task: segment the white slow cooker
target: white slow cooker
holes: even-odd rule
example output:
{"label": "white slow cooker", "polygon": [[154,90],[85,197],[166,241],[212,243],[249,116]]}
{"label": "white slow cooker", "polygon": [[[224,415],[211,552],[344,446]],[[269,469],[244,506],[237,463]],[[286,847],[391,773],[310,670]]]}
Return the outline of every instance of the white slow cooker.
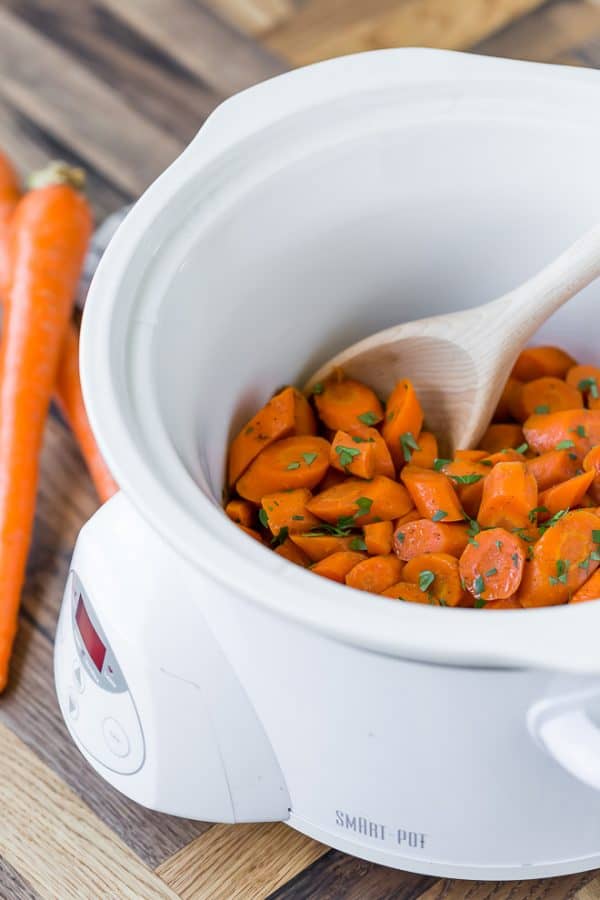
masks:
{"label": "white slow cooker", "polygon": [[[187,150],[135,205],[102,260],[87,303],[81,360],[87,406],[101,448],[122,490],[84,527],[77,543],[60,619],[55,658],[56,688],[65,720],[84,757],[111,784],[143,805],[181,816],[224,822],[281,820],[324,843],[368,860],[420,873],[478,879],[516,879],[564,874],[600,866],[600,603],[516,612],[436,608],[396,602],[327,582],[265,550],[228,521],[219,505],[229,435],[282,383],[299,383],[321,360],[364,335],[404,320],[482,303],[516,286],[599,219],[600,76],[593,72],[426,50],[388,50],[330,61],[276,78],[231,98],[212,115]],[[557,342],[585,361],[600,362],[597,324],[600,286],[591,286],[552,319],[538,339]]]}

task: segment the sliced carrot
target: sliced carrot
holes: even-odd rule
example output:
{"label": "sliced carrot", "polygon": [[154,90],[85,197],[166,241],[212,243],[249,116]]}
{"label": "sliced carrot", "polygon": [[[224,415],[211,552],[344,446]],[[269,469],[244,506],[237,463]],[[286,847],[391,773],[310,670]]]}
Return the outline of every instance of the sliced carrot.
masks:
{"label": "sliced carrot", "polygon": [[543,522],[562,510],[575,508],[581,504],[594,479],[594,472],[588,471],[553,486],[539,494],[538,505],[541,511],[538,515],[538,519]]}
{"label": "sliced carrot", "polygon": [[504,387],[493,416],[493,421],[500,423],[507,422],[511,416],[511,406],[514,401],[515,396],[520,390],[522,383],[513,377],[509,377]]}
{"label": "sliced carrot", "polygon": [[395,530],[394,537],[394,550],[400,559],[406,561],[426,553],[442,553],[457,557],[461,555],[468,543],[468,526],[459,523],[453,524],[445,524],[441,522],[433,522],[429,519],[422,518],[415,521],[410,522]]}
{"label": "sliced carrot", "polygon": [[583,460],[583,467],[584,471],[592,471],[594,474],[594,478],[589,490],[590,496],[595,506],[600,502],[600,444],[590,450],[585,456]]}
{"label": "sliced carrot", "polygon": [[392,551],[394,531],[394,524],[390,521],[366,524],[363,529],[364,535],[364,540],[369,554],[376,555],[389,555]]}
{"label": "sliced carrot", "polygon": [[484,450],[462,449],[457,449],[454,453],[454,460],[457,461],[476,462],[480,462],[488,457],[490,455]]}
{"label": "sliced carrot", "polygon": [[329,429],[351,432],[355,426],[365,425],[370,426],[377,424],[383,417],[383,408],[375,393],[363,383],[336,375],[319,385],[319,390],[314,392],[314,400],[319,418]]}
{"label": "sliced carrot", "polygon": [[583,401],[581,393],[574,387],[568,384],[564,380],[550,376],[545,376],[522,385],[519,391],[514,393],[511,409],[511,415],[521,423],[534,414],[547,414],[565,410],[583,408]]}
{"label": "sliced carrot", "polygon": [[571,603],[585,602],[600,599],[600,570],[597,570],[585,581],[581,587],[579,587],[571,597],[569,601]]}
{"label": "sliced carrot", "polygon": [[419,437],[423,422],[423,412],[412,382],[407,379],[401,381],[395,386],[387,401],[382,433],[389,449],[394,463],[398,469],[407,462],[410,462],[411,456]]}
{"label": "sliced carrot", "polygon": [[260,452],[237,482],[236,488],[241,497],[259,504],[263,495],[298,488],[314,488],[321,480],[328,469],[330,445],[324,438],[313,436],[295,436],[276,441]]}
{"label": "sliced carrot", "polygon": [[368,440],[373,443],[375,463],[374,475],[383,475],[390,478],[395,479],[396,475],[395,467],[388,446],[377,428],[359,425],[352,429],[352,441],[359,444],[364,440]]}
{"label": "sliced carrot", "polygon": [[344,583],[346,577],[355,566],[367,558],[365,553],[353,551],[341,551],[326,557],[312,566],[311,571],[318,575],[340,583]]}
{"label": "sliced carrot", "polygon": [[395,555],[386,555],[382,556],[373,556],[359,563],[350,570],[345,579],[347,585],[358,590],[379,594],[400,580],[402,576],[403,565]]}
{"label": "sliced carrot", "polygon": [[424,468],[433,468],[435,460],[438,456],[438,443],[435,435],[430,432],[425,431],[421,431],[418,438],[418,445],[419,449],[413,451],[410,462],[414,465]]}
{"label": "sliced carrot", "polygon": [[251,528],[256,520],[256,509],[252,504],[247,501],[238,499],[233,499],[228,502],[225,507],[225,511],[228,517],[235,523]]}
{"label": "sliced carrot", "polygon": [[567,372],[566,379],[567,383],[580,392],[586,398],[588,408],[596,410],[600,408],[600,368],[590,365],[576,365]]}
{"label": "sliced carrot", "polygon": [[565,449],[577,456],[581,460],[593,446],[600,444],[600,411],[593,410],[577,409],[541,415],[533,415],[526,420],[523,427],[525,438],[529,446],[536,452],[540,454],[556,449]]}
{"label": "sliced carrot", "polygon": [[529,347],[521,351],[513,368],[511,376],[520,380],[526,382],[545,376],[553,376],[559,378],[564,378],[570,368],[577,363],[570,355],[560,348],[550,346]]}
{"label": "sliced carrot", "polygon": [[443,473],[432,470],[419,468],[408,464],[402,471],[401,477],[417,509],[423,517],[438,521],[450,522],[463,520],[465,517],[458,497],[450,481]]}
{"label": "sliced carrot", "polygon": [[508,448],[491,454],[485,453],[484,457],[481,461],[481,464],[487,466],[488,468],[492,467],[498,463],[515,461],[520,462],[524,461],[523,453],[518,452],[514,449]]}
{"label": "sliced carrot", "polygon": [[442,553],[426,553],[412,559],[404,565],[403,579],[418,585],[422,592],[428,596],[430,603],[447,606],[457,606],[463,596],[463,591],[460,578],[458,561],[455,557]]}
{"label": "sliced carrot", "polygon": [[311,492],[303,487],[298,489],[271,493],[263,496],[261,502],[262,510],[260,514],[264,524],[268,527],[274,536],[278,536],[282,529],[286,529],[288,533],[305,532],[319,525],[319,520],[308,511],[307,504],[312,498]]}
{"label": "sliced carrot", "polygon": [[490,466],[484,465],[480,462],[458,459],[456,459],[441,466],[440,470],[448,477],[459,494],[461,489],[467,485],[479,482],[490,473]]}
{"label": "sliced carrot", "polygon": [[308,509],[320,519],[333,524],[340,520],[351,520],[354,525],[365,525],[379,520],[386,521],[395,519],[409,511],[413,505],[408,493],[403,486],[383,476],[378,476],[369,482],[350,478],[343,483],[318,494],[308,503]]}
{"label": "sliced carrot", "polygon": [[487,610],[492,610],[496,609],[500,610],[509,609],[524,609],[516,596],[512,596],[505,599],[500,599],[487,602],[483,608]]}
{"label": "sliced carrot", "polygon": [[398,582],[383,591],[382,595],[393,599],[402,600],[408,602],[424,603],[429,604],[431,601],[427,592],[423,592],[416,584],[409,582]]}
{"label": "sliced carrot", "polygon": [[308,567],[311,561],[307,554],[289,538],[285,538],[287,539],[276,547],[274,552],[290,562],[303,567]]}
{"label": "sliced carrot", "polygon": [[506,463],[498,463],[492,470],[484,482],[481,504],[478,515],[478,523],[485,528],[499,527],[508,529],[527,528],[531,523],[530,515],[538,505],[538,492],[535,478],[528,473],[523,462],[510,462]]}
{"label": "sliced carrot", "polygon": [[463,487],[460,494],[460,500],[464,511],[470,519],[477,519],[481,503],[485,479]]}
{"label": "sliced carrot", "polygon": [[374,442],[368,439],[355,443],[352,436],[346,432],[338,430],[335,435],[331,445],[329,461],[331,466],[347,474],[364,479],[371,479],[375,473],[375,461]]}
{"label": "sliced carrot", "polygon": [[506,599],[516,594],[522,579],[527,551],[524,542],[515,535],[502,528],[494,528],[478,533],[471,543],[467,545],[460,558],[459,565],[460,576],[467,590],[477,599],[485,601]]}
{"label": "sliced carrot", "polygon": [[356,545],[357,537],[353,536],[339,537],[331,535],[314,535],[302,533],[290,535],[290,540],[313,562],[317,562],[328,556],[338,552],[353,550]]}
{"label": "sliced carrot", "polygon": [[247,422],[231,443],[229,452],[228,481],[229,485],[233,485],[246,470],[255,458],[270,444],[293,433],[295,425],[295,388],[287,387],[270,399],[262,409]]}
{"label": "sliced carrot", "polygon": [[414,508],[403,515],[394,520],[393,524],[395,529],[396,529],[410,522],[420,520],[422,517],[418,511]]}
{"label": "sliced carrot", "polygon": [[552,450],[525,461],[526,469],[536,480],[539,491],[544,491],[575,475],[579,466],[577,458],[566,450]]}
{"label": "sliced carrot", "polygon": [[533,559],[526,564],[518,596],[521,605],[525,607],[535,607],[555,605],[565,603],[598,567],[600,556],[596,539],[600,539],[599,517],[588,510],[576,510],[566,514],[555,524],[547,529],[533,547]]}
{"label": "sliced carrot", "polygon": [[257,541],[262,544],[264,543],[262,538],[259,532],[251,528],[239,523],[236,523],[239,528],[243,531],[249,536]]}
{"label": "sliced carrot", "polygon": [[293,433],[296,435],[313,435],[317,434],[317,425],[316,418],[310,403],[301,391],[294,387],[294,429]]}
{"label": "sliced carrot", "polygon": [[524,442],[523,432],[520,426],[516,424],[491,424],[482,437],[479,443],[480,448],[488,452],[488,454],[494,454],[505,449],[520,447]]}
{"label": "sliced carrot", "polygon": [[329,467],[325,475],[319,484],[319,490],[322,491],[326,490],[331,487],[333,487],[345,482],[346,478],[344,473],[336,469]]}

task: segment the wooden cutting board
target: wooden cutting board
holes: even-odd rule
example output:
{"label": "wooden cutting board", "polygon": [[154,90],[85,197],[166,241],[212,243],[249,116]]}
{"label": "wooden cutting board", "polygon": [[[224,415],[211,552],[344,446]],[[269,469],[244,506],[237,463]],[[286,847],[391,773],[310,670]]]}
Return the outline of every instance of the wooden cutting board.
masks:
{"label": "wooden cutting board", "polygon": [[[580,0],[304,0],[66,0],[4,0],[0,6],[0,142],[25,172],[58,155],[83,165],[89,171],[89,191],[99,220],[133,199],[175,157],[213,107],[228,94],[289,67],[337,54],[388,46],[413,45],[476,48],[479,52],[577,65],[600,66],[600,5]],[[54,412],[48,424],[42,467],[35,535],[29,564],[11,687],[0,701],[0,898],[25,898],[173,898],[219,900],[267,898],[343,900],[381,900],[385,898],[531,900],[600,899],[600,875],[593,873],[538,882],[490,884],[444,881],[404,873],[356,860],[299,835],[281,824],[225,826],[186,821],[151,813],[118,795],[86,765],[68,737],[58,711],[53,689],[52,648],[56,620],[72,547],[79,527],[96,509],[96,499],[76,447],[60,418]]]}

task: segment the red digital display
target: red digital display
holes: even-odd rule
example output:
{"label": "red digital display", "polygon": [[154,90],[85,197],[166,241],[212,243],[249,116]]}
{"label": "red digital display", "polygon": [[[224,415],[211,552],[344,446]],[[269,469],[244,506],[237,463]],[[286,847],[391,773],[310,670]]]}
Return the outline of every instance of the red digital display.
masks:
{"label": "red digital display", "polygon": [[91,621],[87,612],[81,595],[80,594],[76,611],[75,618],[82,640],[96,668],[101,672],[106,653],[106,648],[96,631]]}

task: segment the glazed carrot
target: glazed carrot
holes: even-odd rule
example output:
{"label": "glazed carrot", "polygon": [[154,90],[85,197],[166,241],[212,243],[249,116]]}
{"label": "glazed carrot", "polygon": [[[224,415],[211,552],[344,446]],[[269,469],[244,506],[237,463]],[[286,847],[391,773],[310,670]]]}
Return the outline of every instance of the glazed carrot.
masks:
{"label": "glazed carrot", "polygon": [[577,388],[570,385],[563,380],[550,376],[545,376],[523,384],[518,391],[514,392],[511,407],[511,414],[518,422],[523,422],[533,414],[547,414],[565,410],[583,408],[583,400],[581,394]]}
{"label": "glazed carrot", "polygon": [[413,505],[408,493],[403,486],[383,476],[378,476],[370,482],[349,478],[343,483],[318,494],[309,502],[308,509],[319,518],[329,523],[336,524],[340,519],[359,526],[368,524],[379,520],[386,521],[395,519],[409,511]]}
{"label": "glazed carrot", "polygon": [[353,551],[341,551],[326,557],[312,566],[311,571],[316,574],[334,581],[341,583],[345,582],[346,577],[355,566],[367,558],[364,553]]}
{"label": "glazed carrot", "polygon": [[421,591],[429,598],[429,602],[435,605],[452,606],[457,606],[463,596],[463,591],[460,580],[458,559],[445,553],[425,553],[412,559],[404,565],[403,580],[419,585]]}
{"label": "glazed carrot", "polygon": [[545,376],[553,376],[559,378],[564,378],[569,369],[575,365],[576,361],[567,353],[559,348],[551,346],[525,348],[519,355],[511,373],[512,377],[527,382]]}
{"label": "glazed carrot", "polygon": [[566,379],[567,383],[580,392],[586,399],[588,408],[596,410],[600,408],[600,368],[590,365],[576,365],[567,372]]}
{"label": "glazed carrot", "polygon": [[15,169],[7,157],[0,152],[0,300],[5,299],[8,295],[10,283],[8,244],[8,235],[9,223],[21,195],[19,179]]}
{"label": "glazed carrot", "polygon": [[375,464],[374,441],[367,439],[354,442],[351,435],[339,429],[332,440],[329,459],[330,466],[347,474],[365,479],[371,479],[375,473]]}
{"label": "glazed carrot", "polygon": [[261,510],[259,514],[262,524],[269,528],[272,534],[277,537],[284,528],[290,534],[297,532],[302,532],[310,530],[319,524],[319,520],[309,512],[306,505],[310,501],[312,496],[310,490],[303,488],[298,489],[271,493],[263,496],[261,502]]}
{"label": "glazed carrot", "polygon": [[600,503],[600,444],[590,450],[585,456],[582,463],[584,471],[590,471],[594,473],[594,478],[591,486],[589,492],[595,504]]}
{"label": "glazed carrot", "polygon": [[563,481],[575,476],[579,465],[577,458],[567,450],[552,450],[524,461],[528,472],[533,475],[536,480],[539,491],[543,491]]}
{"label": "glazed carrot", "polygon": [[75,436],[100,500],[103,504],[118,491],[118,487],[109,470],[99,450],[88,419],[83,399],[79,371],[79,336],[77,328],[73,323],[69,323],[62,347],[55,388],[55,397],[62,412]]}
{"label": "glazed carrot", "polygon": [[488,428],[479,442],[479,447],[490,454],[494,454],[506,449],[519,447],[524,442],[523,432],[520,426],[516,424],[492,424]]}
{"label": "glazed carrot", "polygon": [[387,400],[382,433],[390,452],[395,465],[398,469],[406,463],[411,461],[412,452],[418,447],[418,440],[423,422],[423,412],[411,381],[404,379],[397,384]]}
{"label": "glazed carrot", "polygon": [[254,539],[263,545],[263,540],[259,532],[255,530],[240,523],[236,523],[240,529],[246,533],[250,537]]}
{"label": "glazed carrot", "polygon": [[290,562],[303,567],[308,567],[311,561],[307,554],[295,544],[290,538],[285,538],[287,539],[276,547],[274,552]]}
{"label": "glazed carrot", "polygon": [[418,440],[418,445],[419,449],[412,452],[411,460],[411,464],[424,468],[433,468],[435,460],[438,458],[438,443],[435,435],[430,432],[421,431]]}
{"label": "glazed carrot", "polygon": [[246,500],[234,499],[228,502],[225,507],[225,512],[230,519],[237,524],[243,525],[250,528],[255,524],[256,518],[256,510],[254,506]]}
{"label": "glazed carrot", "polygon": [[483,487],[486,479],[474,483],[463,487],[460,493],[460,501],[465,514],[471,519],[477,519],[483,494]]}
{"label": "glazed carrot", "polygon": [[523,609],[523,608],[515,595],[509,598],[489,601],[482,607],[487,610],[496,610],[494,609],[502,610]]}
{"label": "glazed carrot", "polygon": [[538,492],[535,478],[527,472],[524,462],[497,463],[484,482],[482,500],[478,515],[478,522],[484,528],[502,527],[507,529],[526,528],[531,524],[530,514],[538,505]]}
{"label": "glazed carrot", "polygon": [[366,440],[373,443],[375,468],[374,469],[374,475],[383,475],[395,480],[396,474],[394,464],[390,452],[386,443],[379,431],[375,428],[361,425],[352,428],[352,441],[359,445]]}
{"label": "glazed carrot", "polygon": [[443,473],[432,470],[419,468],[408,464],[402,471],[401,477],[417,509],[422,517],[438,521],[450,522],[464,520],[464,514],[458,497],[450,481]]}
{"label": "glazed carrot", "polygon": [[572,596],[568,602],[572,603],[586,602],[600,598],[600,570],[596,570]]}
{"label": "glazed carrot", "polygon": [[541,415],[533,415],[526,420],[523,426],[525,438],[530,448],[540,454],[556,449],[565,449],[577,456],[581,460],[593,446],[600,444],[600,411],[593,410],[577,409]]}
{"label": "glazed carrot", "polygon": [[439,460],[436,465],[442,473],[448,477],[459,494],[461,489],[465,486],[479,482],[489,474],[491,470],[490,465],[484,465],[480,462],[471,461],[462,459],[457,459],[441,465]]}
{"label": "glazed carrot", "polygon": [[540,509],[538,520],[543,522],[562,510],[575,508],[581,504],[587,491],[594,479],[594,471],[588,471],[553,486],[539,494],[538,503]]}
{"label": "glazed carrot", "polygon": [[320,482],[328,468],[330,444],[321,437],[306,435],[285,438],[271,444],[256,457],[238,481],[235,488],[242,497],[258,504],[264,495],[280,491],[301,488],[312,489]]}
{"label": "glazed carrot", "polygon": [[523,453],[511,448],[508,448],[491,454],[489,453],[485,453],[483,459],[481,460],[481,464],[488,467],[488,469],[499,463],[513,461],[520,462],[524,461]]}
{"label": "glazed carrot", "polygon": [[500,423],[507,422],[511,416],[511,406],[514,401],[515,396],[520,390],[523,383],[513,377],[509,377],[505,385],[493,416],[493,421]]}
{"label": "glazed carrot", "polygon": [[311,406],[309,402],[302,392],[293,387],[294,395],[294,428],[293,433],[296,435],[313,435],[317,434],[317,424],[315,416]]}
{"label": "glazed carrot", "polygon": [[246,470],[255,458],[270,444],[293,433],[295,425],[295,388],[287,387],[270,399],[260,411],[247,422],[231,443],[229,451],[228,480],[229,485],[233,485]]}
{"label": "glazed carrot", "polygon": [[394,528],[392,521],[384,521],[365,525],[363,531],[364,535],[364,539],[368,553],[374,555],[389,555],[392,551]]}
{"label": "glazed carrot", "polygon": [[419,512],[414,508],[403,515],[395,519],[393,523],[394,527],[394,530],[410,522],[416,521],[422,518]]}
{"label": "glazed carrot", "polygon": [[488,457],[489,455],[486,450],[457,449],[454,454],[454,460],[457,461],[476,462],[480,462]]}
{"label": "glazed carrot", "polygon": [[60,355],[92,226],[90,209],[82,194],[67,182],[65,174],[65,183],[51,183],[31,191],[19,203],[12,219],[9,247],[10,288],[5,309],[4,329],[0,354],[0,581],[2,587],[0,607],[0,690],[6,685],[11,648],[16,631],[19,602],[35,509],[39,454],[47,411],[56,377]]}
{"label": "glazed carrot", "polygon": [[467,545],[460,558],[459,565],[460,575],[467,590],[478,600],[486,602],[492,600],[503,600],[515,595],[522,580],[527,551],[525,544],[520,538],[502,528],[493,528],[478,533],[471,543]]}
{"label": "glazed carrot", "polygon": [[382,592],[399,581],[402,576],[403,565],[396,556],[391,554],[382,556],[372,556],[354,566],[346,576],[345,580],[347,585],[356,589],[378,594]]}
{"label": "glazed carrot", "polygon": [[393,599],[402,600],[408,602],[425,603],[430,604],[430,599],[427,593],[420,590],[417,585],[409,582],[398,582],[382,592],[382,595]]}
{"label": "glazed carrot", "polygon": [[426,553],[442,553],[453,556],[459,557],[467,545],[468,539],[468,526],[459,523],[453,524],[445,524],[441,522],[433,522],[429,519],[423,518],[410,522],[396,529],[394,533],[394,551],[400,559],[406,561]]}
{"label": "glazed carrot", "polygon": [[318,415],[322,422],[329,428],[335,431],[341,430],[353,433],[354,428],[363,425],[371,426],[380,422],[383,416],[383,410],[380,402],[375,393],[367,386],[355,380],[346,378],[340,373],[335,373],[332,377],[314,388],[314,400]]}
{"label": "glazed carrot", "polygon": [[345,482],[346,478],[344,473],[336,469],[329,467],[324,477],[319,484],[319,491],[324,491],[330,488]]}
{"label": "glazed carrot", "polygon": [[311,562],[317,562],[328,556],[338,552],[354,550],[361,544],[360,540],[355,536],[349,536],[339,537],[331,535],[314,535],[302,533],[290,535],[290,540],[308,557]]}
{"label": "glazed carrot", "polygon": [[577,510],[567,513],[543,534],[533,547],[533,559],[526,565],[518,596],[521,606],[533,607],[562,604],[566,602],[597,568],[600,560],[596,538],[600,539],[599,518],[593,513],[586,510]]}

